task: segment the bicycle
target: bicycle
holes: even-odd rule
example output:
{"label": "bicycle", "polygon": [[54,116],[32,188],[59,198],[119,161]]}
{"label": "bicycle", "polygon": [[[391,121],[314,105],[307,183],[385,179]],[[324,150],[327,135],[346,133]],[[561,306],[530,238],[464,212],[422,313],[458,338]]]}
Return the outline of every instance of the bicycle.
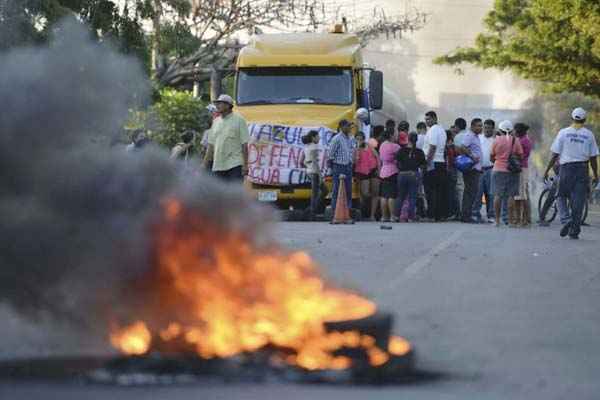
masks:
{"label": "bicycle", "polygon": [[[540,196],[538,202],[539,223],[548,225],[554,221],[558,213],[558,206],[556,201],[558,189],[558,177],[551,177],[546,181],[544,181],[545,187]],[[589,201],[590,197],[589,194],[584,204],[584,208],[582,216],[582,225],[585,224],[588,215]],[[567,207],[571,207],[568,203]]]}

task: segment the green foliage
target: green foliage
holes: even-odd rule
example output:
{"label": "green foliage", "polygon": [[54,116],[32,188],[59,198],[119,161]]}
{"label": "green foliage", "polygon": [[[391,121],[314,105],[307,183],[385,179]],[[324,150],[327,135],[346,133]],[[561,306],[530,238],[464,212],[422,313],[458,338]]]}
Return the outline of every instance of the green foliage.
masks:
{"label": "green foliage", "polygon": [[194,36],[190,29],[189,25],[177,21],[176,23],[168,22],[161,26],[161,30],[159,44],[159,51],[164,55],[168,57],[185,57],[190,55],[200,47],[202,43],[198,38]]}
{"label": "green foliage", "polygon": [[536,151],[533,156],[532,162],[540,170],[544,169],[550,157],[549,147],[560,129],[568,126],[572,123],[571,118],[571,111],[577,107],[583,107],[588,113],[586,124],[595,134],[597,140],[600,144],[600,100],[593,97],[575,93],[563,93],[561,94],[539,94],[530,99],[524,108],[524,112],[519,116],[518,120],[526,123],[531,127],[530,136],[534,138],[536,142]]}
{"label": "green foliage", "polygon": [[145,64],[149,65],[149,50],[142,26],[142,21],[136,7],[132,10],[126,5],[121,9],[115,0],[0,0],[0,50],[5,50],[13,47],[42,44],[47,40],[54,24],[62,18],[69,15],[74,16],[88,24],[93,35],[99,40],[111,40],[123,53],[135,55]]}
{"label": "green foliage", "polygon": [[496,0],[494,8],[485,19],[486,32],[479,35],[473,47],[460,48],[449,54],[436,59],[435,63],[455,65],[463,63],[470,63],[485,68],[507,69],[524,78],[542,82],[544,90],[548,92],[578,92],[600,99],[600,2],[596,0]]}
{"label": "green foliage", "polygon": [[206,109],[206,103],[195,97],[189,92],[175,90],[166,88],[160,91],[160,100],[146,110],[131,110],[129,121],[126,126],[126,130],[130,132],[135,129],[145,129],[153,141],[168,148],[171,148],[180,141],[180,134],[189,129],[199,132],[197,138],[199,140],[202,134],[209,126],[210,116]]}

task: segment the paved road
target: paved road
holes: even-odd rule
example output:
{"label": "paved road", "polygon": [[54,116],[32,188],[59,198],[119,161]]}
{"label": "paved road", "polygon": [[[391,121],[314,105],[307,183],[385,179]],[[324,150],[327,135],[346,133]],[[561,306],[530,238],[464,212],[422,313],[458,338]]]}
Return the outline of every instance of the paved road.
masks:
{"label": "paved road", "polygon": [[600,213],[592,214],[593,227],[585,228],[580,241],[559,239],[557,226],[524,230],[452,223],[434,224],[394,224],[391,231],[380,230],[377,223],[362,223],[351,226],[332,226],[321,223],[281,223],[275,227],[278,237],[288,247],[307,250],[324,266],[325,273],[339,283],[359,289],[396,316],[395,332],[411,340],[417,348],[420,368],[447,373],[448,378],[434,383],[382,388],[341,388],[318,386],[272,385],[254,386],[250,385],[162,388],[158,389],[32,385],[0,386],[0,398],[21,399],[53,398],[70,399],[140,399],[144,398],[189,399],[331,399],[427,399],[600,399],[600,306]]}

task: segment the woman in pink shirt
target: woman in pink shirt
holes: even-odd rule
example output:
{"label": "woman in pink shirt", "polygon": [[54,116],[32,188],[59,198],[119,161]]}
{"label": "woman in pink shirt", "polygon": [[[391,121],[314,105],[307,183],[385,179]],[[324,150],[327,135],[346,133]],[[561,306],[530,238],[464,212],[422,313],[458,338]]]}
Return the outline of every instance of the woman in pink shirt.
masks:
{"label": "woman in pink shirt", "polygon": [[510,121],[503,121],[499,125],[500,136],[497,136],[492,146],[490,158],[494,165],[492,173],[492,185],[494,197],[494,205],[496,226],[500,226],[501,207],[502,201],[508,201],[509,220],[512,226],[514,223],[515,207],[514,196],[518,195],[519,174],[510,172],[508,168],[508,158],[512,154],[519,158],[522,158],[523,152],[520,142],[512,133],[514,128]]}
{"label": "woman in pink shirt", "polygon": [[380,157],[382,165],[380,170],[381,186],[381,200],[382,218],[381,222],[397,221],[395,210],[395,204],[398,193],[397,179],[398,171],[396,160],[396,156],[401,147],[397,142],[396,135],[393,131],[386,130],[383,135],[384,140],[379,149]]}
{"label": "woman in pink shirt", "polygon": [[515,126],[515,135],[520,143],[523,151],[523,155],[521,159],[521,164],[522,170],[519,176],[519,188],[517,196],[515,196],[515,205],[516,223],[523,227],[529,226],[531,222],[531,208],[528,189],[529,174],[528,171],[528,162],[532,148],[532,143],[528,135],[529,126],[523,123],[517,123]]}
{"label": "woman in pink shirt", "polygon": [[373,222],[376,214],[379,191],[379,183],[378,172],[380,163],[378,154],[376,150],[365,142],[365,134],[360,130],[355,136],[357,143],[357,148],[354,154],[354,175],[357,179],[359,183],[360,194],[361,198],[361,204],[363,208],[370,203],[370,217]]}

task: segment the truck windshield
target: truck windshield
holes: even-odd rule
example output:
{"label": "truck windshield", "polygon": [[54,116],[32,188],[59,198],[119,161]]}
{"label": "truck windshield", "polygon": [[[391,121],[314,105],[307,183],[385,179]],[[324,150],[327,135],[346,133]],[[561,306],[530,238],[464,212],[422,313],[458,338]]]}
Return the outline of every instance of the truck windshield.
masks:
{"label": "truck windshield", "polygon": [[332,67],[318,68],[294,68],[276,67],[274,68],[247,68],[239,70],[237,81],[237,103],[241,105],[262,104],[323,104],[346,105],[351,104],[353,100],[352,70],[348,68],[336,68]]}

